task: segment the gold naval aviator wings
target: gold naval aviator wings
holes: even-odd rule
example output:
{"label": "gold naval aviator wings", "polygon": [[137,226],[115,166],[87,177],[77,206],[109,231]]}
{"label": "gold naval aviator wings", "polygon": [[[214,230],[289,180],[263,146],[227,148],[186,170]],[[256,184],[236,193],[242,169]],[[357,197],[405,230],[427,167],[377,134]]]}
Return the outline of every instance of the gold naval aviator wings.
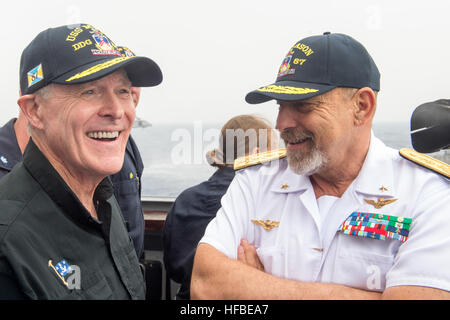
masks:
{"label": "gold naval aviator wings", "polygon": [[376,202],[373,200],[364,199],[365,202],[372,205],[376,208],[379,209],[383,207],[384,206],[396,201],[397,199],[388,199],[378,198]]}
{"label": "gold naval aviator wings", "polygon": [[264,220],[257,220],[251,219],[251,222],[256,223],[254,224],[262,226],[265,230],[270,230],[274,228],[279,226],[280,222],[278,221],[272,221],[268,219]]}
{"label": "gold naval aviator wings", "polygon": [[401,156],[413,162],[431,170],[440,174],[450,179],[450,165],[447,164],[429,156],[408,148],[402,148],[399,152]]}
{"label": "gold naval aviator wings", "polygon": [[234,164],[234,170],[238,170],[244,168],[268,162],[286,157],[286,148],[281,148],[279,149],[273,150],[246,156],[235,159]]}

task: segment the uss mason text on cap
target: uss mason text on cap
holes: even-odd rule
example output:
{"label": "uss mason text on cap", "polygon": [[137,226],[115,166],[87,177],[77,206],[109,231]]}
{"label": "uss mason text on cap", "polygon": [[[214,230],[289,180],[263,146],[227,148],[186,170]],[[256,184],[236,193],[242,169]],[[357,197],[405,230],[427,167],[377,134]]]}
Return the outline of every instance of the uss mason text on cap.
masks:
{"label": "uss mason text on cap", "polygon": [[282,101],[295,101],[307,99],[324,93],[338,87],[345,87],[356,88],[369,87],[375,91],[380,91],[380,74],[375,63],[363,45],[348,35],[336,33],[325,32],[323,35],[311,36],[297,42],[287,53],[279,69],[275,83],[257,89],[247,94],[245,99],[248,103],[255,104],[262,103],[274,99]]}
{"label": "uss mason text on cap", "polygon": [[20,64],[20,88],[23,95],[30,94],[51,83],[66,84],[77,84],[95,80],[103,77],[121,68],[125,69],[133,86],[140,87],[156,86],[162,82],[162,74],[158,65],[152,60],[146,57],[132,55],[116,46],[112,40],[99,30],[88,24],[81,23],[77,25],[67,25],[54,28],[50,28],[39,33],[23,51]]}

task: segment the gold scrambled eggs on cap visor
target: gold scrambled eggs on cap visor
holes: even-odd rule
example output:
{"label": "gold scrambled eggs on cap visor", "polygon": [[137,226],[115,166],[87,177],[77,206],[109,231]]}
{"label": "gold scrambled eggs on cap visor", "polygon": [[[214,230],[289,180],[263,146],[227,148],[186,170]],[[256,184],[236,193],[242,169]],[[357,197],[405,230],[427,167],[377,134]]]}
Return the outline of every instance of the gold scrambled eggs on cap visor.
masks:
{"label": "gold scrambled eggs on cap visor", "polygon": [[259,88],[247,94],[245,98],[246,101],[251,104],[256,104],[265,102],[273,99],[283,101],[296,101],[308,99],[317,95],[322,94],[335,88],[336,86],[325,85],[312,83],[289,81],[280,81],[273,84]]}

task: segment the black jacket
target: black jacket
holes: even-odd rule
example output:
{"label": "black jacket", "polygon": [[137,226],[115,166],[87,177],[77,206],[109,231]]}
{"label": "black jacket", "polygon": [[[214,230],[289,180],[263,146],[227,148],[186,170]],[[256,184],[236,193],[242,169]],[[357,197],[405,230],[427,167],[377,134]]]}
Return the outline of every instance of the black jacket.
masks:
{"label": "black jacket", "polygon": [[176,282],[181,283],[181,287],[177,295],[177,299],[190,299],[190,283],[194,257],[197,246],[199,241],[203,235],[207,225],[216,215],[221,206],[220,201],[222,197],[226,192],[235,174],[232,168],[226,167],[217,170],[208,180],[200,184],[187,189],[178,196],[166,219],[163,233],[164,249],[164,264],[169,277]]}
{"label": "black jacket", "polygon": [[24,154],[24,161],[16,165],[10,173],[0,180],[0,298],[63,299],[143,299],[145,295],[145,286],[135,251],[125,228],[118,204],[114,197],[111,183],[106,177],[95,190],[94,196],[99,220],[94,220],[65,182],[40,151],[30,139]]}
{"label": "black jacket", "polygon": [[[122,214],[125,220],[138,257],[141,257],[144,250],[144,229],[145,225],[141,202],[141,186],[140,181],[144,167],[139,151],[132,137],[130,135],[126,148],[123,167],[118,173],[109,176],[114,186],[114,194],[120,206]],[[23,160],[23,158],[17,140],[13,126],[16,119],[13,118],[0,128],[0,179],[12,170],[15,165]]]}

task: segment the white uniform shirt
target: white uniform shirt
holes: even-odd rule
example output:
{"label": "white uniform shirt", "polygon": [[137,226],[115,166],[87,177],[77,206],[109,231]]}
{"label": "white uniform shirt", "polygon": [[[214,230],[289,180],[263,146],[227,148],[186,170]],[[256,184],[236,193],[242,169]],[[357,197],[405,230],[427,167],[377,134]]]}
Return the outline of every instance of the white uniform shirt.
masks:
{"label": "white uniform shirt", "polygon": [[[326,211],[321,213],[309,177],[292,173],[285,158],[238,171],[227,192],[221,200],[222,207],[207,228],[201,242],[210,244],[230,258],[237,259],[237,249],[241,239],[245,238],[256,246],[258,255],[267,272],[279,277],[300,281],[336,283],[366,290],[384,291],[386,287],[401,285],[415,285],[450,290],[450,185],[449,180],[427,169],[421,167],[399,156],[398,151],[387,147],[372,134],[371,143],[365,162],[358,176],[348,188],[341,198],[327,199],[319,206]],[[373,213],[412,219],[408,237],[405,242],[389,238],[384,240],[346,234],[340,231],[342,225],[352,212],[362,212]],[[267,220],[280,222],[278,226],[268,230],[250,220]],[[378,209],[364,200],[371,200],[377,202],[379,198],[397,200]]]}

